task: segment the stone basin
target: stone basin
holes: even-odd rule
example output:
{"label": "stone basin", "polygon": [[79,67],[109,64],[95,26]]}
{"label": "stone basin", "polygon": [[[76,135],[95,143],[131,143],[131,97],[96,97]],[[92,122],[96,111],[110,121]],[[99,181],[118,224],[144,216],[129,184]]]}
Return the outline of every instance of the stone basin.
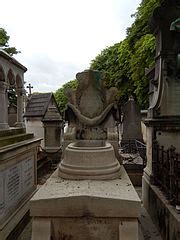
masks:
{"label": "stone basin", "polygon": [[120,165],[115,156],[114,149],[110,143],[103,141],[85,140],[81,140],[83,141],[76,142],[69,144],[65,150],[64,154],[64,158],[61,162],[59,166],[59,176],[65,179],[72,179],[76,180],[85,179],[95,179],[99,180],[110,179],[115,179],[120,177]]}
{"label": "stone basin", "polygon": [[102,140],[79,140],[81,141],[74,142],[73,145],[74,149],[76,147],[86,148],[86,147],[90,148],[94,148],[106,146],[106,141]]}

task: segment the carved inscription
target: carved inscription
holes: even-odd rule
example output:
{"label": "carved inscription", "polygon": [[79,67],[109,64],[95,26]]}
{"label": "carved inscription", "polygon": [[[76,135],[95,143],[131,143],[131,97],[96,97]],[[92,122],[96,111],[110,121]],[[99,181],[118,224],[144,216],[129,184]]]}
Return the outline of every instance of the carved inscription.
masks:
{"label": "carved inscription", "polygon": [[34,185],[34,156],[21,155],[20,159],[21,161],[0,172],[0,220],[8,214],[19,202],[31,189]]}
{"label": "carved inscription", "polygon": [[21,166],[20,164],[16,164],[16,165],[12,167],[6,171],[6,187],[7,201],[8,205],[11,205],[11,201],[12,202],[17,199],[20,193],[21,189]]}
{"label": "carved inscription", "polygon": [[27,158],[23,163],[22,161],[22,169],[23,189],[25,193],[26,191],[26,190],[32,187],[34,183],[34,162],[33,162],[31,157]]}

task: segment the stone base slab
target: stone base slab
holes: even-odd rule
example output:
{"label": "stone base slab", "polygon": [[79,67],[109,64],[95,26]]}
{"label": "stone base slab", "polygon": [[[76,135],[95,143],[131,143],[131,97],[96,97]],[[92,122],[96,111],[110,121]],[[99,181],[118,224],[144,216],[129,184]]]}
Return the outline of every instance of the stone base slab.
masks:
{"label": "stone base slab", "polygon": [[142,194],[144,207],[145,207],[152,219],[159,231],[163,239],[175,240],[179,240],[180,238],[180,214],[178,214],[174,206],[170,205],[168,201],[160,190],[159,188],[154,185],[150,184],[149,180],[149,176],[145,173],[144,174],[142,184],[143,185],[143,189]]}
{"label": "stone base slab", "polygon": [[107,240],[125,239],[132,240],[138,240],[138,225],[137,220],[140,214],[141,203],[139,198],[123,167],[121,169],[121,178],[114,180],[75,180],[64,180],[58,177],[58,173],[57,169],[47,182],[39,190],[33,197],[30,202],[30,213],[33,218],[33,228],[32,239],[34,240],[47,239],[69,239],[88,240],[92,239]]}
{"label": "stone base slab", "polygon": [[102,218],[85,217],[81,218],[34,218],[32,226],[33,230],[32,235],[32,240],[52,240],[50,239],[57,240],[61,239],[74,240],[97,240],[95,239],[102,240],[117,240],[115,239],[124,240],[138,240],[138,220],[136,219],[128,220],[130,219],[112,218]]}

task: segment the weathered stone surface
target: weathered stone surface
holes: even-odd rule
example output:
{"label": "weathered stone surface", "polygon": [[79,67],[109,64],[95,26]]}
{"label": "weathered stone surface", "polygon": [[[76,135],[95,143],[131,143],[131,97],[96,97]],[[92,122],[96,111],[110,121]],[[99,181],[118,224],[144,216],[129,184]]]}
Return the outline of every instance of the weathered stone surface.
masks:
{"label": "weathered stone surface", "polygon": [[[150,81],[150,106],[148,110],[148,119],[146,119],[145,123],[147,127],[147,165],[144,170],[143,183],[143,202],[149,213],[154,219],[160,229],[163,239],[179,239],[179,218],[175,213],[175,207],[170,206],[165,200],[166,192],[159,194],[156,187],[153,187],[152,183],[156,184],[155,177],[157,164],[162,165],[159,167],[166,166],[166,159],[162,164],[156,153],[160,154],[156,148],[157,145],[162,146],[163,144],[165,150],[169,149],[172,144],[177,150],[178,153],[180,149],[180,80],[180,57],[179,53],[180,47],[180,30],[179,26],[180,20],[180,2],[175,0],[164,0],[159,7],[154,10],[151,20],[151,27],[156,39],[156,48],[155,65],[154,69],[151,69],[147,75]],[[170,171],[166,173],[164,170],[161,174],[166,174],[167,176],[166,182],[162,183],[162,189],[166,189],[169,188],[169,192],[173,191],[178,192],[179,184],[178,178],[174,186]],[[174,167],[170,165],[171,172],[175,171]],[[169,180],[170,182],[170,186],[166,187]],[[156,176],[156,178],[160,177],[162,176]],[[176,202],[178,197],[176,195]],[[165,218],[167,220],[163,222]]]}
{"label": "weathered stone surface", "polygon": [[[25,126],[23,120],[24,96],[25,92],[24,87],[24,74],[27,69],[12,57],[2,50],[0,50],[0,239],[5,240],[11,232],[28,211],[28,202],[36,189],[36,171],[37,151],[37,147],[40,143],[40,139],[34,139],[32,134],[26,134]],[[17,97],[17,118],[15,124],[16,128],[9,128],[8,123],[8,91],[10,87],[15,89]]]}
{"label": "weathered stone surface", "polygon": [[133,97],[130,97],[123,107],[123,111],[122,109],[123,115],[123,119],[122,123],[123,125],[123,129],[122,140],[133,139],[137,139],[142,141],[143,137],[142,138],[141,122],[141,118],[140,109],[139,109],[137,104],[134,100]]}
{"label": "weathered stone surface", "polygon": [[[117,116],[117,112],[114,101],[117,93],[117,88],[112,88],[108,90],[104,88],[103,84],[104,80],[101,72],[97,71],[89,70],[85,71],[77,74],[78,86],[77,91],[68,90],[67,93],[68,101],[66,115],[66,119],[69,123],[68,128],[75,128],[76,132],[75,138],[79,140],[108,140],[108,127],[110,132],[112,129],[115,135],[114,129],[116,126]],[[65,139],[66,141],[66,134]],[[117,136],[117,130],[116,133]],[[69,140],[69,134],[68,137]]]}
{"label": "weathered stone surface", "polygon": [[[139,215],[140,207],[140,201],[123,167],[120,170],[120,165],[116,158],[114,149],[117,145],[117,133],[115,121],[115,108],[113,103],[116,90],[112,89],[108,92],[104,89],[101,74],[96,71],[88,70],[76,75],[79,82],[77,91],[69,90],[68,95],[69,100],[67,113],[69,122],[68,130],[65,136],[65,147],[62,160],[59,167],[46,183],[35,195],[30,202],[31,214],[33,218],[33,240],[40,240],[43,229],[43,223],[45,220],[46,233],[43,239],[49,239],[50,235],[54,240],[63,239],[69,239],[88,240],[92,239],[107,240],[125,240],[127,235],[129,240],[138,240],[138,230],[137,219]],[[114,148],[112,146],[108,141],[113,142]]]}
{"label": "weathered stone surface", "polygon": [[176,239],[176,240],[180,239],[180,214],[178,214],[174,207],[173,207],[162,193],[162,191],[157,187],[149,183],[148,176],[144,175],[143,178],[143,199],[144,205],[148,212],[149,212],[152,219],[160,233],[161,233],[162,239],[166,239],[167,235],[172,240]]}
{"label": "weathered stone surface", "polygon": [[64,178],[69,179],[112,179],[116,178],[120,176],[120,166],[116,158],[115,159],[114,149],[111,144],[103,141],[92,141],[85,140],[69,144],[65,150],[64,154],[64,158],[61,162],[59,175]]}
{"label": "weathered stone surface", "polygon": [[40,140],[31,139],[7,146],[0,149],[0,239],[4,240],[18,223],[28,210],[28,202],[32,196],[36,189],[36,177],[37,145],[39,144]]}
{"label": "weathered stone surface", "polygon": [[[114,87],[109,90],[104,89],[103,78],[100,71],[87,70],[77,74],[78,85],[77,90],[73,91],[71,90],[67,91],[68,101],[68,108],[66,112],[69,122],[67,134],[65,134],[64,152],[63,154],[64,158],[59,166],[59,176],[68,179],[112,179],[118,177],[120,166],[117,160],[114,156],[114,149],[117,158],[119,156],[117,148],[118,140],[118,134],[116,126],[116,120],[114,115],[115,109],[114,101],[117,91]],[[105,142],[106,141],[112,142],[113,147],[111,151],[112,156],[109,156],[109,148]],[[76,145],[67,146],[70,142],[76,142]]]}
{"label": "weathered stone surface", "polygon": [[[84,180],[64,180],[58,177],[58,172],[56,171],[47,182],[34,196],[31,201],[31,216],[65,216],[67,217],[84,216],[86,211],[90,216],[103,217],[107,216],[110,217],[135,217],[139,214],[140,200],[123,167],[121,169],[121,178],[113,180],[106,181]],[[58,205],[58,208],[54,203],[55,200]],[[44,208],[47,211],[43,211]]]}
{"label": "weathered stone surface", "polygon": [[[107,181],[83,180],[78,181],[64,180],[58,177],[58,172],[56,171],[42,188],[35,194],[30,203],[31,213],[38,225],[38,220],[43,219],[49,219],[51,223],[51,234],[57,239],[64,237],[72,237],[69,239],[77,239],[82,240],[87,239],[104,239],[108,240],[112,239],[117,240],[115,239],[125,240],[127,236],[131,236],[128,240],[132,239],[133,240],[138,239],[137,236],[138,229],[136,219],[138,218],[140,209],[140,200],[127,175],[123,167],[121,168],[121,179]],[[37,240],[40,235],[40,231],[34,236],[33,240]],[[132,221],[133,227],[127,227]]]}
{"label": "weathered stone surface", "polygon": [[10,127],[14,127],[15,124],[17,120],[17,107],[13,105],[11,106],[9,106],[8,109],[8,124]]}

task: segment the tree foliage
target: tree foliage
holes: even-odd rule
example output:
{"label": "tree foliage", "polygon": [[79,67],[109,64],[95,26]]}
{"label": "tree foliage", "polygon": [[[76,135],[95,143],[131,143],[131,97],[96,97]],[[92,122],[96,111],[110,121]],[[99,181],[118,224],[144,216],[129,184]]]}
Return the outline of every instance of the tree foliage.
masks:
{"label": "tree foliage", "polygon": [[9,42],[10,37],[7,35],[7,33],[4,28],[0,28],[0,47],[10,55],[12,56],[13,55],[19,53],[19,51],[14,47],[10,47],[8,42]]}
{"label": "tree foliage", "polygon": [[77,87],[77,80],[75,79],[76,80],[72,80],[63,85],[63,86],[56,91],[54,95],[56,100],[61,113],[63,114],[64,111],[67,103],[67,98],[65,94],[65,91],[69,88],[71,88],[76,89]]}
{"label": "tree foliage", "polygon": [[[143,0],[137,9],[137,11],[132,16],[134,20],[133,24],[127,30],[127,34],[126,38],[122,41],[111,46],[101,51],[91,62],[90,68],[96,70],[103,71],[106,76],[106,86],[110,87],[114,86],[118,88],[119,92],[119,96],[118,94],[120,105],[127,101],[129,95],[133,95],[139,103],[142,109],[148,107],[148,86],[149,84],[147,79],[145,76],[145,68],[149,68],[154,64],[155,48],[155,37],[151,34],[149,26],[149,20],[151,15],[153,11],[163,0]],[[66,87],[76,87],[77,83],[75,80],[66,84],[61,88],[56,91],[55,95],[58,103],[60,107],[61,112],[64,110],[67,100],[64,93]]]}
{"label": "tree foliage", "polygon": [[132,15],[134,18],[134,22],[131,27],[127,29],[127,37],[121,42],[107,48],[102,51],[91,63],[91,69],[95,69],[103,71],[107,74],[107,87],[116,86],[119,90],[119,100],[121,104],[128,99],[128,95],[132,94],[138,101],[141,107],[144,108],[148,106],[148,81],[145,76],[145,69],[154,64],[155,46],[155,38],[150,32],[149,24],[148,23],[154,9],[156,7],[160,4],[161,0],[143,0],[138,8],[136,13]]}
{"label": "tree foliage", "polygon": [[8,98],[9,106],[17,106],[17,96],[15,88],[10,86],[8,90]]}

